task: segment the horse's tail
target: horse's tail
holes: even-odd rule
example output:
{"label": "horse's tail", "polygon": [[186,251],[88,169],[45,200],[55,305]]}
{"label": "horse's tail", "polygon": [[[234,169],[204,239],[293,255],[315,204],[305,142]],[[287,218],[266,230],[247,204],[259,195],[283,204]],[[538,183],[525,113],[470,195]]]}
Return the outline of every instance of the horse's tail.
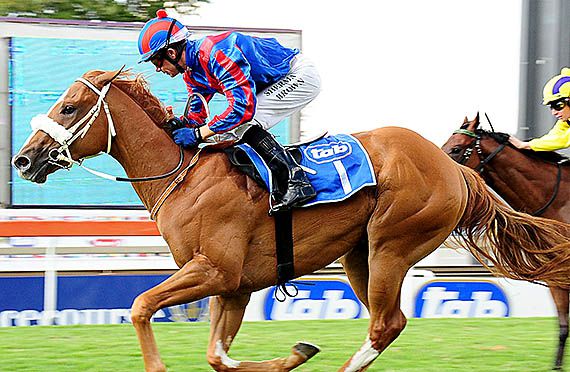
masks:
{"label": "horse's tail", "polygon": [[570,287],[570,226],[561,222],[532,216],[512,210],[499,199],[486,189],[484,181],[472,170],[466,167],[460,166],[468,188],[468,194],[465,211],[458,225],[454,231],[456,239],[463,242],[469,251],[484,265],[497,274],[508,278],[532,281],[546,281],[550,284],[565,287]]}

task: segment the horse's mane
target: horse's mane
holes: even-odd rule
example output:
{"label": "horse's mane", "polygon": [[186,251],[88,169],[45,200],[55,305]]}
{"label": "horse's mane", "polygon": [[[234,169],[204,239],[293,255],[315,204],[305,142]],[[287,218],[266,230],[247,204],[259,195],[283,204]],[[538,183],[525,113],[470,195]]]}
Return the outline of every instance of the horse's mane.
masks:
{"label": "horse's mane", "polygon": [[557,152],[553,151],[538,151],[519,149],[515,147],[508,142],[510,135],[506,133],[499,132],[483,131],[482,132],[493,139],[499,143],[503,143],[529,157],[550,163],[557,163],[563,160],[567,160],[567,157]]}
{"label": "horse's mane", "polygon": [[[148,83],[142,74],[134,74],[129,70],[125,70],[118,75],[113,81],[113,84],[130,97],[148,114],[156,126],[161,127],[162,129],[167,117],[167,113],[165,107],[159,99],[151,93]],[[85,74],[86,78],[94,77],[104,72],[100,70],[92,70]]]}
{"label": "horse's mane", "polygon": [[120,74],[113,82],[116,86],[132,98],[149,116],[157,126],[162,128],[167,116],[167,113],[165,107],[159,99],[151,93],[148,83],[142,74],[133,75],[130,71],[125,71]]}
{"label": "horse's mane", "polygon": [[484,133],[495,140],[496,141],[501,144],[506,143],[504,144],[508,143],[508,138],[509,140],[510,135],[505,133],[499,132],[483,131],[483,133]]}

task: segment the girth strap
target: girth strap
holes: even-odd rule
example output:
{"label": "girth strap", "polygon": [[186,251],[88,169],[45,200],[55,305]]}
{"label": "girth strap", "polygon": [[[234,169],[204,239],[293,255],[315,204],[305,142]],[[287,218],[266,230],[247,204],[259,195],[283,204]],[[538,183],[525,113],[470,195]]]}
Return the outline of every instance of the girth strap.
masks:
{"label": "girth strap", "polygon": [[276,252],[277,262],[277,273],[278,285],[283,285],[290,280],[294,278],[294,263],[292,225],[292,210],[285,210],[283,211],[277,211],[273,212],[275,227]]}

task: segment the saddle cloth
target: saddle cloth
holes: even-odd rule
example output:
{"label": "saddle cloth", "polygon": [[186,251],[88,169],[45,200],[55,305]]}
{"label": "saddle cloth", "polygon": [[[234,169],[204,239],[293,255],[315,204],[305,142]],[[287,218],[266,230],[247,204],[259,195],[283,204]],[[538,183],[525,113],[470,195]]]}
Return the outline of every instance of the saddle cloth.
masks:
{"label": "saddle cloth", "polygon": [[[364,187],[376,185],[376,179],[370,159],[362,144],[353,136],[344,134],[330,135],[309,144],[303,144],[297,148],[301,156],[299,163],[305,171],[309,180],[317,192],[317,196],[303,205],[305,207],[323,203],[339,202],[348,198]],[[236,146],[245,152],[255,167],[268,190],[272,190],[272,177],[270,168],[256,151],[247,144],[240,144]]]}

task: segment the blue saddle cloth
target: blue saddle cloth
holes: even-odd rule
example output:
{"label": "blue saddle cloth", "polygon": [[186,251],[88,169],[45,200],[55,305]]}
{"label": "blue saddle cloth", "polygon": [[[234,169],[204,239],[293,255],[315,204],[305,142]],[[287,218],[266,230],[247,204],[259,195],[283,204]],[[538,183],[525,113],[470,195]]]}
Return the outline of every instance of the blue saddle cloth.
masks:
{"label": "blue saddle cloth", "polygon": [[[343,134],[327,136],[309,144],[300,146],[299,149],[302,155],[300,165],[304,168],[309,180],[317,192],[317,196],[303,205],[305,207],[323,203],[338,202],[346,199],[364,187],[376,185],[376,179],[370,159],[366,151],[358,140],[354,136]],[[238,145],[248,156],[257,169],[268,189],[272,189],[272,184],[271,170],[257,152],[247,144]]]}

